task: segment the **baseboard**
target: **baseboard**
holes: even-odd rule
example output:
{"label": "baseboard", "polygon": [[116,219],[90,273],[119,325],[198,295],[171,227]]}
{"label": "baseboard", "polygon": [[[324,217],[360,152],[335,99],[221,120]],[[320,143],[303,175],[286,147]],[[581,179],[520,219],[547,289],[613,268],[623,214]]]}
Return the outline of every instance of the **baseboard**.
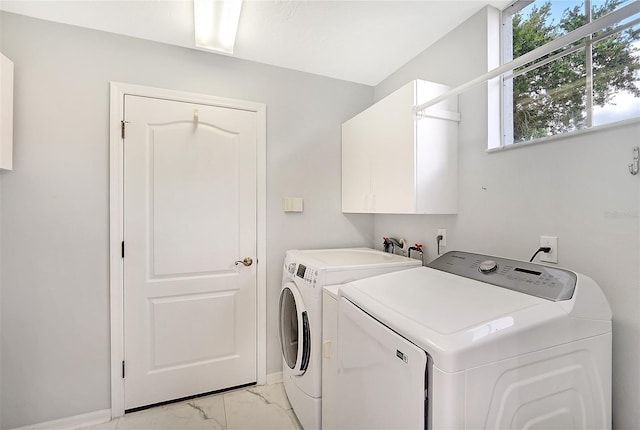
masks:
{"label": "baseboard", "polygon": [[277,384],[282,382],[282,373],[281,371],[279,372],[275,372],[267,375],[266,382],[267,385]]}
{"label": "baseboard", "polygon": [[[27,426],[11,429],[14,430],[75,430],[108,422],[111,420],[111,409],[105,409],[107,410],[98,411],[86,414],[74,416],[47,422]],[[267,385],[277,384],[282,382],[282,372],[275,372],[267,375],[266,380]]]}
{"label": "baseboard", "polygon": [[111,409],[104,409],[106,410],[96,411],[91,413],[74,416],[46,422],[12,429],[15,430],[74,430],[83,428],[108,422],[111,420]]}

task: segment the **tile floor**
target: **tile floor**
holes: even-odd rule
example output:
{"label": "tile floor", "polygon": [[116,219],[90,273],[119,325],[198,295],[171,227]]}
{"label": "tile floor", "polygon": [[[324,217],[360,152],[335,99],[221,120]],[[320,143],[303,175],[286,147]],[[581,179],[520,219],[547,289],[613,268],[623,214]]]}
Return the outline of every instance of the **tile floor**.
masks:
{"label": "tile floor", "polygon": [[127,414],[108,423],[85,428],[85,430],[246,430],[262,429],[284,430],[288,429],[303,430],[288,402],[282,383],[263,386],[255,386],[228,392],[167,405]]}

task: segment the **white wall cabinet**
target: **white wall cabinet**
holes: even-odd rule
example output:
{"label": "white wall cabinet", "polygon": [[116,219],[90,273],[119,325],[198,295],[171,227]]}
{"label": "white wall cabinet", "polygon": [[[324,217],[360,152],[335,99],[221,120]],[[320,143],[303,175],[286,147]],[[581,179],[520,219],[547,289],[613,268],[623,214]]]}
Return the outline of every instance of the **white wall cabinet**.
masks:
{"label": "white wall cabinet", "polygon": [[457,212],[457,150],[458,132],[457,97],[453,97],[430,108],[430,117],[415,119],[411,107],[425,102],[446,91],[449,87],[425,81],[414,80],[343,124],[342,129],[342,213],[451,214]]}
{"label": "white wall cabinet", "polygon": [[14,69],[13,62],[0,53],[0,169],[12,170],[13,128],[13,83]]}

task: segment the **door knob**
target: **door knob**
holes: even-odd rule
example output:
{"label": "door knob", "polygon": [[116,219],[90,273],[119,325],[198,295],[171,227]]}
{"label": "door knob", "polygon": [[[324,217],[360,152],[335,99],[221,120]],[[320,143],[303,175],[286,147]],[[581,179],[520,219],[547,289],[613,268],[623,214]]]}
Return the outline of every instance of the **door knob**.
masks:
{"label": "door knob", "polygon": [[235,265],[242,264],[246,267],[247,267],[251,266],[253,262],[252,258],[248,257],[247,256],[244,260],[240,261],[241,260],[235,261]]}

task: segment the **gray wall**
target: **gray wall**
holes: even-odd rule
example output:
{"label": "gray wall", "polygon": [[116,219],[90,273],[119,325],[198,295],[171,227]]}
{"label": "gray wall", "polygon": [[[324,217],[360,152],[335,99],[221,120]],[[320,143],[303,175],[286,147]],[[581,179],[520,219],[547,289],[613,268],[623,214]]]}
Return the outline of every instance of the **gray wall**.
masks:
{"label": "gray wall", "polygon": [[[627,165],[631,160],[632,148],[640,143],[640,123],[497,153],[487,153],[487,97],[484,85],[460,95],[459,190],[459,213],[451,216],[409,216],[375,215],[375,237],[392,236],[426,244],[428,260],[436,257],[435,235],[437,227],[447,228],[447,250],[466,250],[528,260],[539,245],[539,235],[558,236],[559,265],[584,273],[598,282],[606,294],[613,311],[613,420],[615,429],[640,429],[640,365],[640,306],[639,239],[640,177],[628,174]],[[411,80],[418,78],[455,86],[487,71],[487,21],[492,12],[486,10],[477,14],[378,85],[375,90],[377,100]]]}
{"label": "gray wall", "polygon": [[[280,288],[282,260],[286,249],[323,247],[372,245],[373,216],[340,214],[340,124],[373,103],[373,88],[217,55],[3,13],[0,17],[0,48],[15,64],[15,131],[14,170],[2,176],[1,232],[2,338],[2,428],[11,428],[110,408],[108,241],[109,120],[109,81],[115,81],[215,95],[267,104],[267,287],[268,373],[280,371],[281,365],[277,335],[277,301]],[[304,197],[305,209],[303,214],[283,214],[281,201],[284,196]]]}

